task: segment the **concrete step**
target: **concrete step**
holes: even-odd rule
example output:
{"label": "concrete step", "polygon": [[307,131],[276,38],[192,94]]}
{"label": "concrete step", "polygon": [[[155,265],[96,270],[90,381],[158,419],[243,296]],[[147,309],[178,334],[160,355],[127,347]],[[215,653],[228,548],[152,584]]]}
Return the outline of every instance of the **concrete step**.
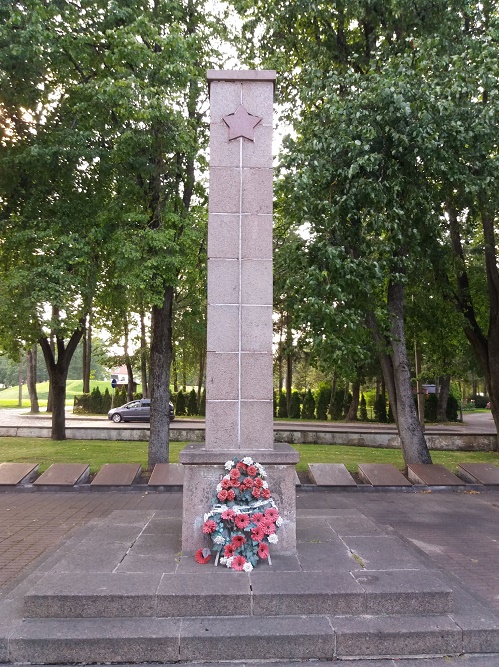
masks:
{"label": "concrete step", "polygon": [[84,577],[69,573],[48,573],[24,597],[24,618],[160,617],[221,616],[276,616],[330,614],[338,615],[371,614],[440,614],[452,611],[452,591],[432,572],[418,570],[337,572],[257,572],[250,575],[236,573],[221,567],[210,572],[186,573],[87,573]]}
{"label": "concrete step", "polygon": [[483,628],[465,627],[449,615],[365,616],[314,615],[310,616],[209,616],[201,618],[157,618],[27,619],[9,636],[7,658],[10,663],[55,664],[92,663],[148,663],[230,661],[320,659],[324,660],[386,657],[449,656],[475,652],[478,646],[481,653],[497,652],[499,648],[499,627],[490,629],[485,636]]}

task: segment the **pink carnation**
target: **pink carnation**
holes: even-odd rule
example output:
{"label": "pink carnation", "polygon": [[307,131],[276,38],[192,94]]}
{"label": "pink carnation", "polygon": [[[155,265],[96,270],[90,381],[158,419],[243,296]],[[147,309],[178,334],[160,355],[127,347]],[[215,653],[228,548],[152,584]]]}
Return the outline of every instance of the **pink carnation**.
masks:
{"label": "pink carnation", "polygon": [[246,514],[238,514],[235,518],[235,525],[239,528],[244,530],[250,523],[250,519],[248,515]]}
{"label": "pink carnation", "polygon": [[268,508],[265,512],[265,518],[274,522],[279,518],[279,514],[276,508]]}
{"label": "pink carnation", "polygon": [[259,498],[261,494],[261,492],[259,488],[255,487],[252,490],[252,496],[255,498]]}
{"label": "pink carnation", "polygon": [[231,486],[231,481],[228,479],[224,477],[221,482],[221,485],[223,489],[229,489]]}
{"label": "pink carnation", "polygon": [[210,534],[216,530],[216,525],[215,521],[211,520],[208,520],[204,523],[203,528],[203,533],[208,534]]}
{"label": "pink carnation", "polygon": [[228,494],[227,490],[223,489],[219,492],[218,491],[217,498],[221,501],[225,501],[227,498],[227,494]]}
{"label": "pink carnation", "polygon": [[244,570],[243,569],[243,567],[246,562],[246,560],[243,556],[239,555],[235,556],[233,560],[231,565],[232,569],[240,571]]}
{"label": "pink carnation", "polygon": [[258,487],[259,488],[263,487],[263,481],[260,477],[256,477],[258,478],[255,478],[253,483],[254,485],[254,487]]}
{"label": "pink carnation", "polygon": [[234,500],[235,496],[235,493],[233,489],[229,489],[227,492],[227,500],[230,501]]}
{"label": "pink carnation", "polygon": [[268,558],[269,553],[269,549],[267,544],[263,542],[259,544],[258,550],[258,554],[259,558],[264,559]]}
{"label": "pink carnation", "polygon": [[267,489],[262,489],[262,491],[261,496],[265,499],[269,499],[271,495],[270,491],[267,487]]}
{"label": "pink carnation", "polygon": [[240,477],[241,473],[239,469],[235,468],[234,468],[230,471],[229,475],[231,480],[236,480]]}
{"label": "pink carnation", "polygon": [[257,475],[258,471],[258,469],[253,465],[249,465],[246,472],[250,477],[254,477]]}

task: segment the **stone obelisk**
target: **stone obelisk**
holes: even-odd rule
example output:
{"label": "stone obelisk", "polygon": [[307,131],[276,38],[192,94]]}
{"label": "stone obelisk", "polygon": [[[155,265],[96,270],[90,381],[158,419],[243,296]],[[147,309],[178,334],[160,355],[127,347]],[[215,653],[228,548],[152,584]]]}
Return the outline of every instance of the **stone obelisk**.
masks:
{"label": "stone obelisk", "polygon": [[275,72],[246,70],[228,71],[209,70],[208,75],[210,90],[210,170],[208,240],[208,291],[206,409],[206,442],[202,445],[191,444],[180,453],[180,461],[185,465],[182,553],[192,552],[204,545],[201,529],[204,513],[209,509],[216,485],[224,471],[223,465],[229,458],[250,456],[267,468],[270,489],[284,520],[277,551],[288,553],[295,551],[295,478],[294,465],[298,459],[297,452],[288,445],[273,443],[272,316],[272,210],[273,204],[272,125]]}

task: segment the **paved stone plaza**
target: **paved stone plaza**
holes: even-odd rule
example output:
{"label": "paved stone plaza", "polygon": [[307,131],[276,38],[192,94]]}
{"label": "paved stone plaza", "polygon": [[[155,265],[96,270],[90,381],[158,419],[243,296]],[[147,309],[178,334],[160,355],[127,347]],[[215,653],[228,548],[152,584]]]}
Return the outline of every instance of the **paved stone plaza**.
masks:
{"label": "paved stone plaza", "polygon": [[[17,596],[16,590],[28,594],[24,604],[29,615],[61,613],[49,609],[54,602],[57,611],[65,585],[77,593],[97,589],[102,571],[128,572],[134,579],[147,572],[148,588],[135,581],[128,585],[139,588],[145,615],[150,604],[158,605],[156,578],[178,572],[186,577],[180,585],[185,594],[199,576],[213,583],[223,578],[237,594],[238,604],[251,605],[259,598],[267,612],[279,598],[278,606],[292,605],[294,592],[300,591],[296,577],[301,576],[310,596],[301,597],[303,613],[322,589],[316,577],[318,569],[329,574],[322,580],[338,593],[336,612],[344,613],[346,603],[365,615],[368,605],[393,604],[393,585],[411,601],[413,614],[397,615],[391,627],[406,647],[409,635],[417,631],[412,615],[436,603],[435,616],[424,632],[430,637],[434,634],[433,620],[438,622],[459,653],[464,618],[470,627],[479,618],[495,636],[499,627],[496,614],[499,610],[499,576],[497,569],[499,546],[499,492],[467,493],[448,492],[411,494],[392,492],[360,493],[330,492],[298,492],[297,497],[298,554],[292,563],[274,558],[272,568],[262,565],[254,572],[254,594],[247,591],[247,575],[181,560],[178,545],[182,501],[179,493],[103,492],[99,493],[5,492],[0,495],[0,559],[2,578],[2,629],[8,621],[9,612],[22,602],[6,603]],[[399,570],[388,587],[369,588],[366,570]],[[338,626],[344,633],[343,647],[349,646],[345,636],[358,643],[351,617]],[[282,586],[279,596],[268,595],[272,590],[270,580],[291,577],[292,584]],[[201,655],[191,648],[190,660],[217,660],[205,647]],[[323,636],[322,643],[332,640],[316,616],[314,637]],[[116,547],[117,532],[124,530],[132,548]],[[499,665],[499,658],[486,655],[476,666]],[[36,597],[52,582],[54,598]],[[349,558],[345,545],[363,561],[364,569]],[[357,572],[353,579],[345,589],[345,572]],[[39,589],[40,569],[50,574]],[[448,609],[448,590],[452,590],[452,610]],[[98,543],[109,545],[106,549],[96,549]],[[160,621],[172,624],[171,617]],[[375,667],[377,662],[369,661],[369,667]],[[396,664],[384,661],[380,665]]]}

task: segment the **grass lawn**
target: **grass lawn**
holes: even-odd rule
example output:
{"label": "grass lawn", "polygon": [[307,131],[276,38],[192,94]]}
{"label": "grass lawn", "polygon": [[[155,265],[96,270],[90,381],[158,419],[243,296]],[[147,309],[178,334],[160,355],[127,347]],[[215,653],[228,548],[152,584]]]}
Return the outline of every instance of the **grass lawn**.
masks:
{"label": "grass lawn", "polygon": [[[38,463],[41,473],[53,463],[89,463],[93,474],[106,463],[139,463],[146,470],[148,442],[111,441],[107,440],[69,440],[58,442],[40,438],[0,437],[0,462],[23,462]],[[401,470],[404,466],[400,450],[346,446],[302,444],[294,446],[300,454],[300,461],[297,467],[297,471],[306,471],[309,463],[343,463],[349,471],[356,472],[358,463],[392,463]],[[491,463],[499,466],[499,452],[473,452],[431,451],[433,462],[446,465],[451,471],[455,472],[459,463],[468,462],[478,462]],[[170,447],[170,462],[178,462],[179,451],[187,444],[183,442],[171,442]]]}

